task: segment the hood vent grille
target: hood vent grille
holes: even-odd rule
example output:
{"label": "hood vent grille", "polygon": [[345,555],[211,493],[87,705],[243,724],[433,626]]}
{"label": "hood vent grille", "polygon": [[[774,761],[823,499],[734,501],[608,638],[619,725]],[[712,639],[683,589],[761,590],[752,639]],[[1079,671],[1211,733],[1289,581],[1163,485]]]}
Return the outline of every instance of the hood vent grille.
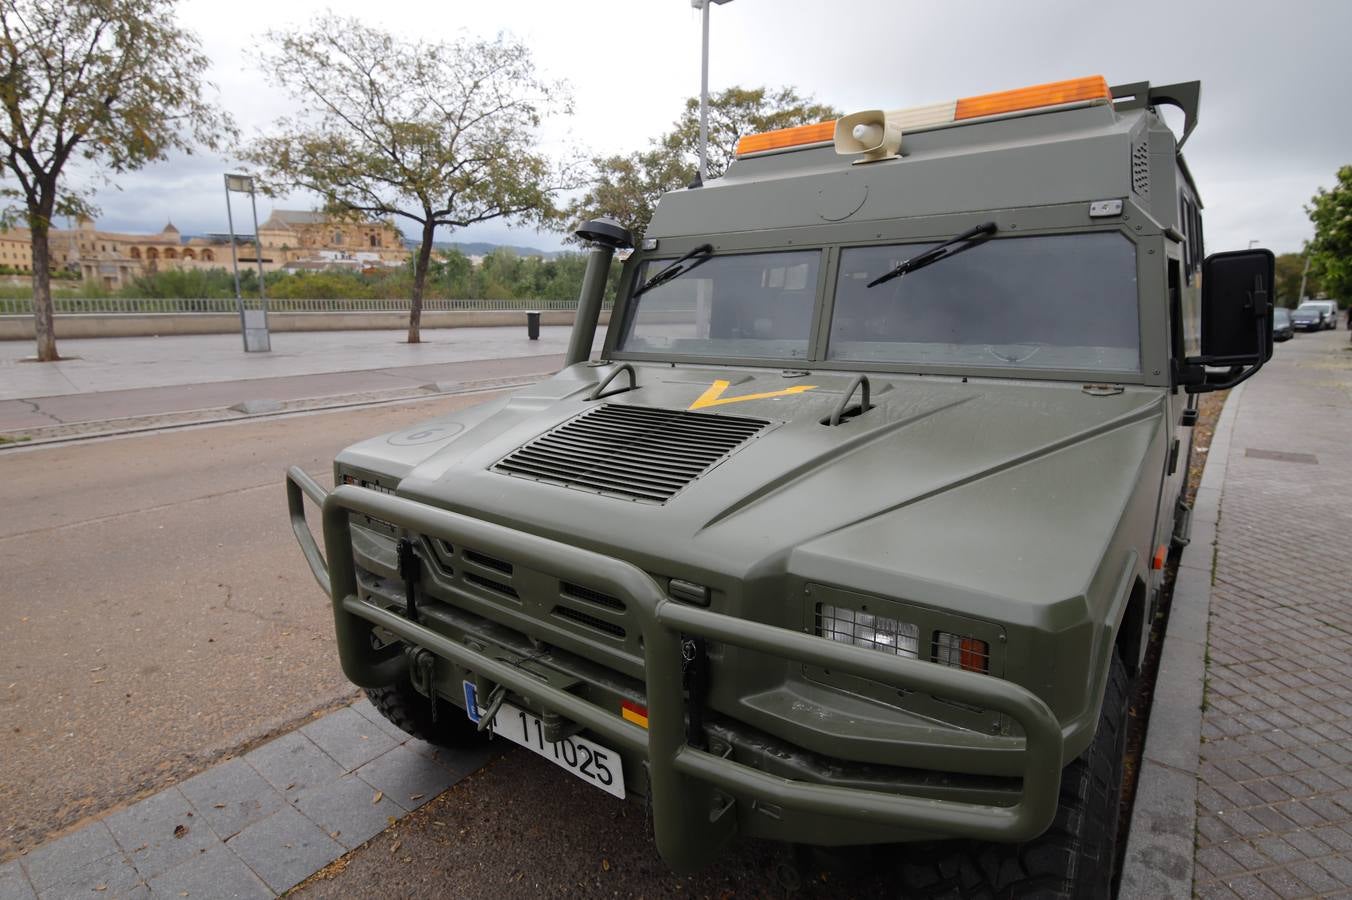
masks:
{"label": "hood vent grille", "polygon": [[765,420],[607,403],[578,416],[526,444],[495,464],[493,471],[641,502],[663,503],[725,459],[771,423]]}

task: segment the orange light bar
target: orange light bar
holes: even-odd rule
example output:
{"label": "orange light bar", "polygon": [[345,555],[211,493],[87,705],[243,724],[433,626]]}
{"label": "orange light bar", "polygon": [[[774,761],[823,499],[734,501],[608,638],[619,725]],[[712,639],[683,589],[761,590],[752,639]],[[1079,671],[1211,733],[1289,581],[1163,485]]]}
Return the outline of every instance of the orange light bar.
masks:
{"label": "orange light bar", "polygon": [[1165,545],[1160,545],[1157,549],[1152,560],[1152,569],[1157,570],[1163,569],[1167,558],[1167,549]]}
{"label": "orange light bar", "polygon": [[799,126],[743,136],[739,140],[735,151],[738,156],[796,146],[818,143],[831,142],[834,136],[835,119],[812,124]]}
{"label": "orange light bar", "polygon": [[1106,79],[1100,75],[1043,84],[1035,86],[959,99],[954,117],[955,121],[1062,104],[1095,100],[1111,100],[1111,94]]}

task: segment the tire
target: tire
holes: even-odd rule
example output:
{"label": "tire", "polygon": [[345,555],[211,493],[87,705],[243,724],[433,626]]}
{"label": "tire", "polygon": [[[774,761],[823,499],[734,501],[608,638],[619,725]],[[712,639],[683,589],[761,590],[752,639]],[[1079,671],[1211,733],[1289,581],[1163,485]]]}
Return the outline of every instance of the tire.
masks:
{"label": "tire", "polygon": [[1035,840],[1018,845],[955,841],[913,846],[905,849],[905,862],[899,867],[896,896],[909,898],[968,897],[995,898],[1062,898],[1066,900],[1099,900],[1110,897],[1116,861],[1116,844],[1130,683],[1123,663],[1114,652],[1095,738],[1085,753],[1064,768],[1057,813],[1051,827]]}
{"label": "tire", "polygon": [[487,741],[487,734],[478,732],[474,723],[458,708],[438,698],[435,722],[432,713],[432,702],[414,689],[408,679],[404,678],[394,686],[382,688],[369,688],[364,690],[372,704],[386,719],[409,735],[440,746],[460,749]]}

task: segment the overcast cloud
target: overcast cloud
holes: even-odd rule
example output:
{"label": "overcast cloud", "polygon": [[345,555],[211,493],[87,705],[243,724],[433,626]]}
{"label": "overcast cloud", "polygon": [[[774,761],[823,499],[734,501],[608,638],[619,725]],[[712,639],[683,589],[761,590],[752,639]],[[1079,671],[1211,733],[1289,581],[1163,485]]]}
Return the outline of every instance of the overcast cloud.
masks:
{"label": "overcast cloud", "polygon": [[[1278,252],[1296,251],[1312,232],[1302,207],[1319,186],[1331,185],[1337,166],[1352,163],[1352,120],[1346,95],[1352,2],[1296,0],[1282,4],[1143,0],[1114,5],[1056,0],[917,2],[890,0],[738,0],[712,9],[711,90],[733,85],[790,85],[843,109],[902,107],[1087,74],[1103,74],[1110,83],[1203,81],[1200,124],[1184,150],[1206,205],[1209,249],[1244,248],[1252,238]],[[509,32],[531,46],[544,75],[569,81],[577,104],[574,116],[549,123],[545,143],[554,148],[576,147],[589,155],[637,150],[668,126],[699,85],[699,15],[686,0],[501,0],[497,2],[289,2],[184,0],[181,21],[201,35],[223,103],[250,137],[293,108],[291,99],[270,86],[254,65],[256,43],[266,29],[303,24],[329,9],[399,33],[444,39]],[[221,175],[231,161],[199,154],[156,165],[98,192],[102,227],[118,230],[158,230],[168,218],[186,232],[225,231]],[[495,241],[557,248],[559,236],[489,224],[438,235],[439,239]],[[302,196],[286,205],[311,206]]]}

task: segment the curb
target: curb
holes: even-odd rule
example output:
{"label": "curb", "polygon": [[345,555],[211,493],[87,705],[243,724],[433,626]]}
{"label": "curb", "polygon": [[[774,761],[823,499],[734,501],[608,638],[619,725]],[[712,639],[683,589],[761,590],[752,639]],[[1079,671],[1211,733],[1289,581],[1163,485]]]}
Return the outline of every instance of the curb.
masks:
{"label": "curb", "polygon": [[1234,422],[1245,384],[1231,390],[1217,423],[1194,503],[1190,540],[1180,557],[1140,769],[1119,890],[1119,900],[1150,900],[1192,897],[1194,865],[1197,784],[1215,542]]}

